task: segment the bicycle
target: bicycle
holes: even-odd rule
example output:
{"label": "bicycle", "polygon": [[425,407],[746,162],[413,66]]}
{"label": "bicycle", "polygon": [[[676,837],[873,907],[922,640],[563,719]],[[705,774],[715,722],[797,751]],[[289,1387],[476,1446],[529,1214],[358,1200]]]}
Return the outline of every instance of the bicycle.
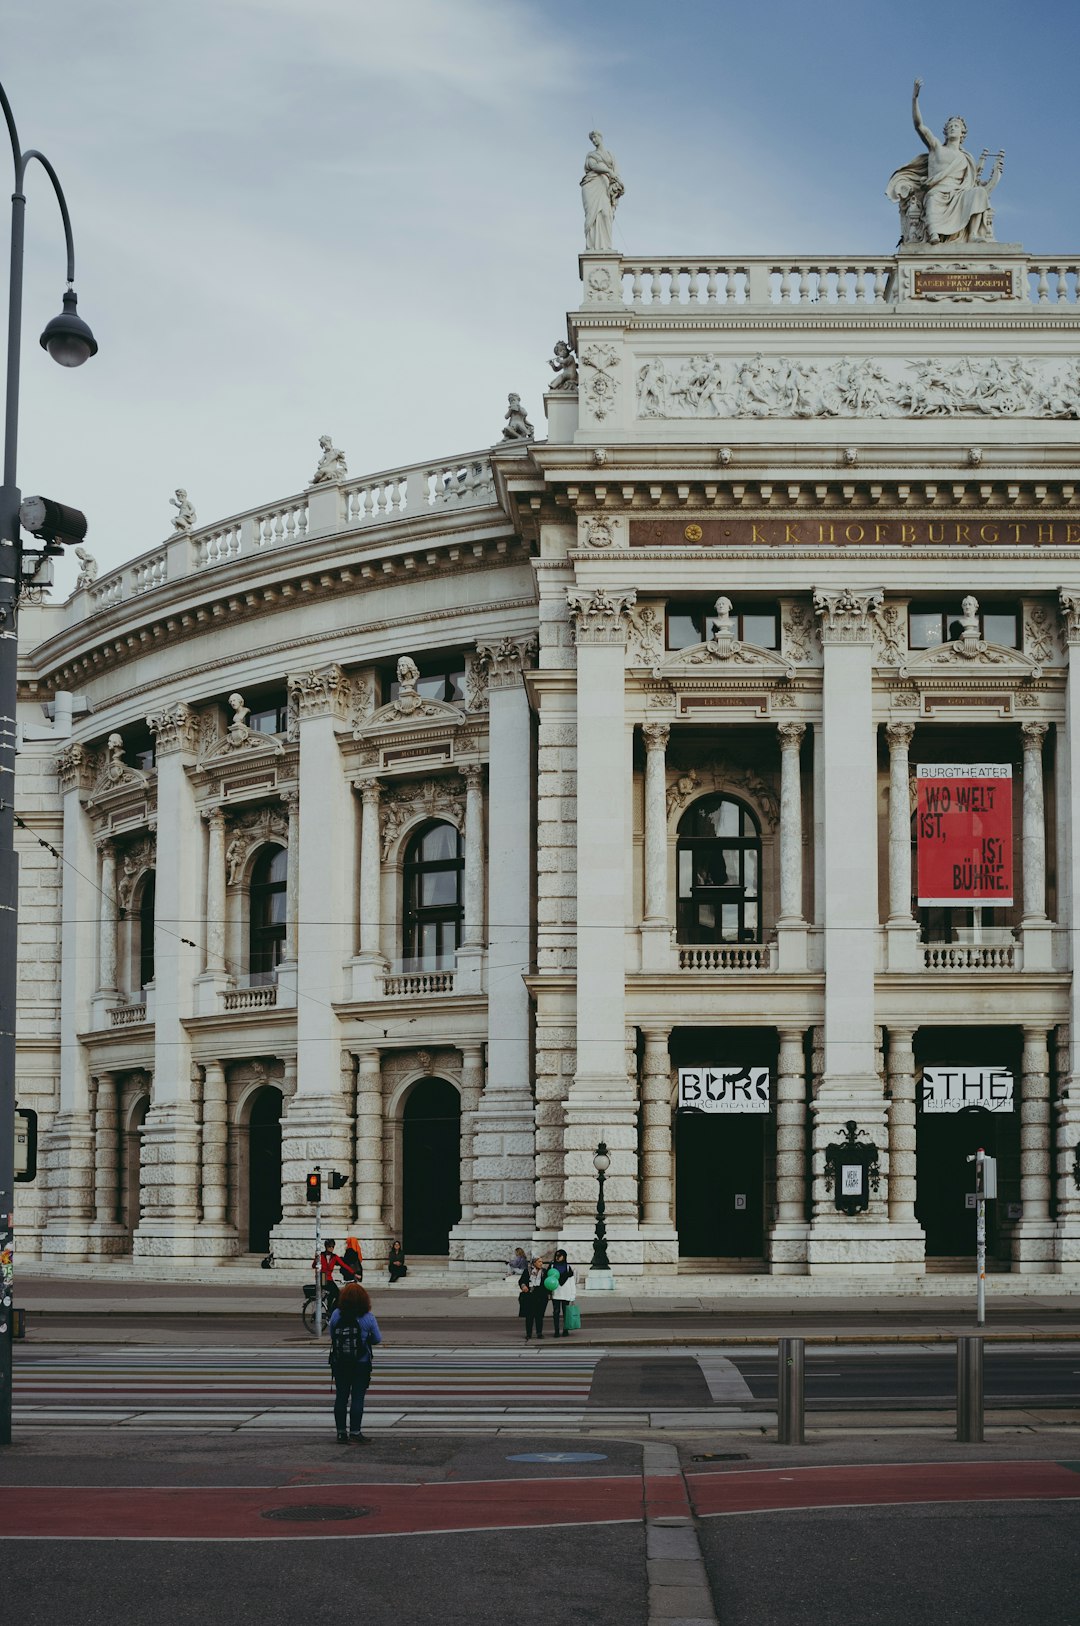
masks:
{"label": "bicycle", "polygon": [[[304,1301],[302,1309],[302,1319],[305,1329],[314,1336],[316,1332],[316,1286],[312,1283],[305,1283],[303,1287]],[[335,1301],[323,1287],[321,1292],[322,1310],[322,1330],[326,1332]]]}

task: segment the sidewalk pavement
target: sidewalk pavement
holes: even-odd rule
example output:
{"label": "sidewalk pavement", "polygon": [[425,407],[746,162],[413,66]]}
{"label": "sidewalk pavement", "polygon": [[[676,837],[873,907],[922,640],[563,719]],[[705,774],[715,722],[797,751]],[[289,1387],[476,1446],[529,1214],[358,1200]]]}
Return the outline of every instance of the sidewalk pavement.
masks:
{"label": "sidewalk pavement", "polygon": [[[915,1299],[885,1294],[794,1301],[784,1296],[740,1298],[736,1279],[722,1295],[583,1293],[578,1297],[584,1324],[574,1341],[646,1345],[773,1344],[778,1336],[804,1336],[816,1342],[868,1343],[889,1342],[936,1343],[976,1333],[974,1295]],[[302,1301],[299,1281],[229,1279],[212,1283],[84,1278],[23,1272],[17,1276],[15,1297],[40,1335],[79,1322],[213,1318],[298,1319]],[[466,1286],[402,1291],[381,1281],[370,1284],[377,1314],[401,1333],[452,1336],[456,1346],[489,1336],[493,1326],[514,1320],[517,1293],[511,1280],[502,1296],[471,1297]],[[1080,1340],[1080,1300],[1075,1295],[1019,1296],[995,1302],[992,1281],[988,1286],[987,1338],[1012,1342]]]}

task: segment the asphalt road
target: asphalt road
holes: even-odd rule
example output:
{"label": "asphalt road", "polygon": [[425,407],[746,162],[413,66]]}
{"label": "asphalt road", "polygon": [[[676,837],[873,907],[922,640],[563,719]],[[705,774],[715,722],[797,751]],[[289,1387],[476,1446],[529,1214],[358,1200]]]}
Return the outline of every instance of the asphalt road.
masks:
{"label": "asphalt road", "polygon": [[[956,1361],[953,1351],[916,1353],[903,1350],[870,1354],[835,1352],[808,1353],[805,1366],[807,1411],[816,1406],[833,1411],[888,1407],[926,1409],[954,1407],[956,1395]],[[1080,1342],[1054,1350],[1000,1349],[989,1345],[984,1351],[984,1392],[987,1406],[1030,1405],[1077,1408],[1080,1414]],[[748,1384],[755,1399],[775,1405],[777,1393],[777,1363],[775,1355],[736,1353],[731,1357]]]}

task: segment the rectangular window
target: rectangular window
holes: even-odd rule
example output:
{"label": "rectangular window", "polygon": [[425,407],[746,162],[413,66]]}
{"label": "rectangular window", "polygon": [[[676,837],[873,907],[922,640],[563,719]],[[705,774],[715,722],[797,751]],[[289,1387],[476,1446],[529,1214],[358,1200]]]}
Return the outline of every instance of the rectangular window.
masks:
{"label": "rectangular window", "polygon": [[[668,650],[682,649],[705,642],[716,634],[715,602],[708,604],[673,603],[668,605],[666,637]],[[772,650],[779,648],[779,616],[775,609],[761,605],[744,607],[731,613],[735,634],[739,641]]]}
{"label": "rectangular window", "polygon": [[[962,635],[963,610],[960,604],[910,607],[908,614],[909,647],[913,649],[928,649],[959,639]],[[995,605],[979,612],[980,636],[983,640],[1010,648],[1019,648],[1019,615],[1013,607]]]}
{"label": "rectangular window", "polygon": [[[422,698],[453,704],[465,703],[466,695],[466,670],[464,657],[458,653],[416,660],[421,673],[417,683],[417,691]],[[389,701],[396,699],[400,691],[395,668],[384,674],[382,688]]]}

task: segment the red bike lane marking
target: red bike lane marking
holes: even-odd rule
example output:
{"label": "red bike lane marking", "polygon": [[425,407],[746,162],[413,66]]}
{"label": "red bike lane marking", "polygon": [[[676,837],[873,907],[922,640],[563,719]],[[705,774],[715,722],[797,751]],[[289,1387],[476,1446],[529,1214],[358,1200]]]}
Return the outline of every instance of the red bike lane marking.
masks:
{"label": "red bike lane marking", "polygon": [[687,1482],[696,1514],[702,1516],[841,1506],[860,1506],[917,1503],[1080,1498],[1080,1475],[1054,1461],[896,1464],[688,1473]]}
{"label": "red bike lane marking", "polygon": [[[6,1538],[189,1540],[306,1539],[642,1521],[643,1511],[642,1479],[637,1475],[624,1477],[461,1482],[410,1485],[350,1483],[310,1486],[212,1488],[96,1487],[0,1487],[0,1530]],[[363,1508],[369,1511],[353,1519],[290,1523],[287,1519],[263,1517],[269,1510],[317,1506]]]}

